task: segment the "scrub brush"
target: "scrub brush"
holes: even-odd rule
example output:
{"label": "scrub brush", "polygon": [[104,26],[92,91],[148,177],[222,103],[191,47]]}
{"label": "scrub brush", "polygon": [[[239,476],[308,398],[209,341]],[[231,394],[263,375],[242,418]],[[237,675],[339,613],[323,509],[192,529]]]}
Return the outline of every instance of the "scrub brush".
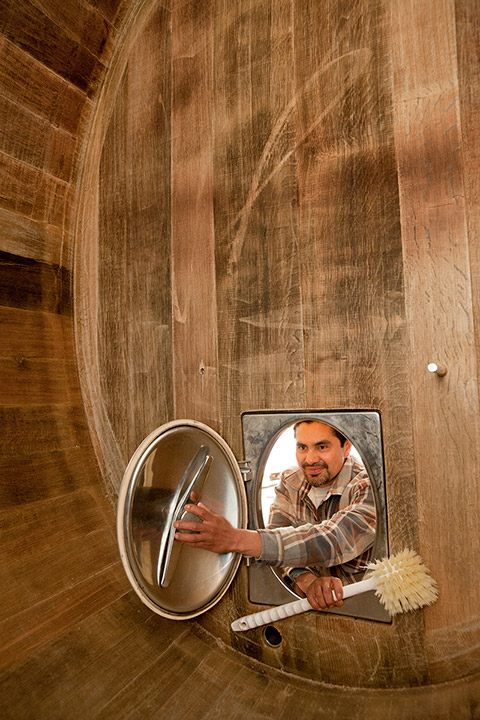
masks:
{"label": "scrub brush", "polygon": [[[419,557],[414,551],[406,549],[388,558],[369,563],[367,567],[369,571],[367,579],[344,587],[343,592],[343,599],[359,594],[373,590],[390,615],[417,609],[433,603],[437,598],[436,583]],[[307,599],[306,598],[275,607],[237,619],[230,625],[233,631],[244,631],[300,613],[313,609]]]}

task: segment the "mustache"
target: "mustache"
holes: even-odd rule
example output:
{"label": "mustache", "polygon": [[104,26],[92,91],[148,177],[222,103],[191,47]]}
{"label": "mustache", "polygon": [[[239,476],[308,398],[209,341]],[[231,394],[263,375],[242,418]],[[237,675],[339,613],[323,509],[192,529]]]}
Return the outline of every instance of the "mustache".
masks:
{"label": "mustache", "polygon": [[303,463],[302,466],[303,469],[310,468],[320,468],[327,469],[328,467],[326,463],[322,462],[319,462],[315,463]]}

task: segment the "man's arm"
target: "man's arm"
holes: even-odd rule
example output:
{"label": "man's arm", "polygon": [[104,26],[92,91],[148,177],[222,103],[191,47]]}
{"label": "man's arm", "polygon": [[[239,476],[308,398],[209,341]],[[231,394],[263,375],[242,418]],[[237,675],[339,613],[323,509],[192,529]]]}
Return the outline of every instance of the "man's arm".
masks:
{"label": "man's arm", "polygon": [[[186,505],[185,509],[201,518],[203,523],[183,521],[177,521],[173,524],[179,530],[192,530],[192,534],[176,533],[175,539],[200,549],[205,549],[216,553],[235,552],[258,558],[262,551],[262,543],[260,535],[257,531],[245,530],[233,528],[229,522],[222,516],[215,513],[201,503],[194,505]],[[330,607],[342,605],[343,590],[341,581],[334,577],[317,577],[311,573],[307,572],[296,578],[297,587],[308,599],[313,610],[324,610]],[[336,601],[333,596],[332,589],[335,593]]]}
{"label": "man's arm", "polygon": [[202,524],[178,520],[175,524],[176,529],[190,530],[193,534],[176,533],[176,539],[195,547],[217,552],[237,552],[257,558],[268,564],[279,567],[305,567],[318,564],[328,567],[346,562],[360,555],[373,543],[375,536],[375,507],[372,492],[369,483],[360,483],[353,495],[350,505],[334,514],[330,519],[318,524],[307,524],[297,527],[283,527],[257,531],[236,529],[231,526],[226,519],[210,510],[202,504],[185,506],[187,510],[202,518]]}
{"label": "man's arm", "polygon": [[259,531],[262,537],[262,550],[261,561],[274,566],[293,567],[307,567],[313,565],[320,565],[326,568],[346,563],[358,557],[372,545],[375,539],[376,523],[375,503],[369,480],[360,479],[351,487],[350,504],[337,511],[331,518],[319,523],[307,523],[294,527],[279,527],[272,529]]}

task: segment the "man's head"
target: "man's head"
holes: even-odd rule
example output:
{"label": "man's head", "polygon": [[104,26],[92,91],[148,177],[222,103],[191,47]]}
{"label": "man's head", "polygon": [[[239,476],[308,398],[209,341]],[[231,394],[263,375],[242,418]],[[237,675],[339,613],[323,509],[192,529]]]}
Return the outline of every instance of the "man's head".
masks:
{"label": "man's head", "polygon": [[307,420],[296,423],[294,427],[294,432],[296,440],[296,456],[298,465],[303,471],[305,478],[310,485],[317,487],[329,485],[340,471],[350,452],[351,444],[343,435],[329,425],[316,421]]}

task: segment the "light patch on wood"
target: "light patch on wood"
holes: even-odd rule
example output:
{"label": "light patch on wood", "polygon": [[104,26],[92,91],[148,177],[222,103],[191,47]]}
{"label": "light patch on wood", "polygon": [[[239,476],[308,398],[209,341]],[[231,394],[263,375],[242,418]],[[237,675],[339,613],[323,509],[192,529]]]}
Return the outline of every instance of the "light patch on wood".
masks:
{"label": "light patch on wood", "polygon": [[[477,477],[477,458],[479,443],[477,369],[473,330],[472,297],[464,197],[464,173],[462,151],[454,4],[448,0],[441,0],[432,14],[429,2],[408,3],[406,7],[392,6],[394,64],[395,135],[401,205],[407,317],[410,342],[409,365],[412,396],[420,544],[420,553],[439,584],[440,600],[425,613],[427,630],[431,632],[449,627],[454,635],[456,621],[478,618],[478,592],[458,592],[467,577],[469,588],[478,588],[480,584],[477,546],[471,539],[480,533],[478,508],[480,499]],[[427,364],[433,361],[445,365],[448,371],[444,378],[427,373]],[[438,668],[434,645],[429,645],[433,672]]]}

